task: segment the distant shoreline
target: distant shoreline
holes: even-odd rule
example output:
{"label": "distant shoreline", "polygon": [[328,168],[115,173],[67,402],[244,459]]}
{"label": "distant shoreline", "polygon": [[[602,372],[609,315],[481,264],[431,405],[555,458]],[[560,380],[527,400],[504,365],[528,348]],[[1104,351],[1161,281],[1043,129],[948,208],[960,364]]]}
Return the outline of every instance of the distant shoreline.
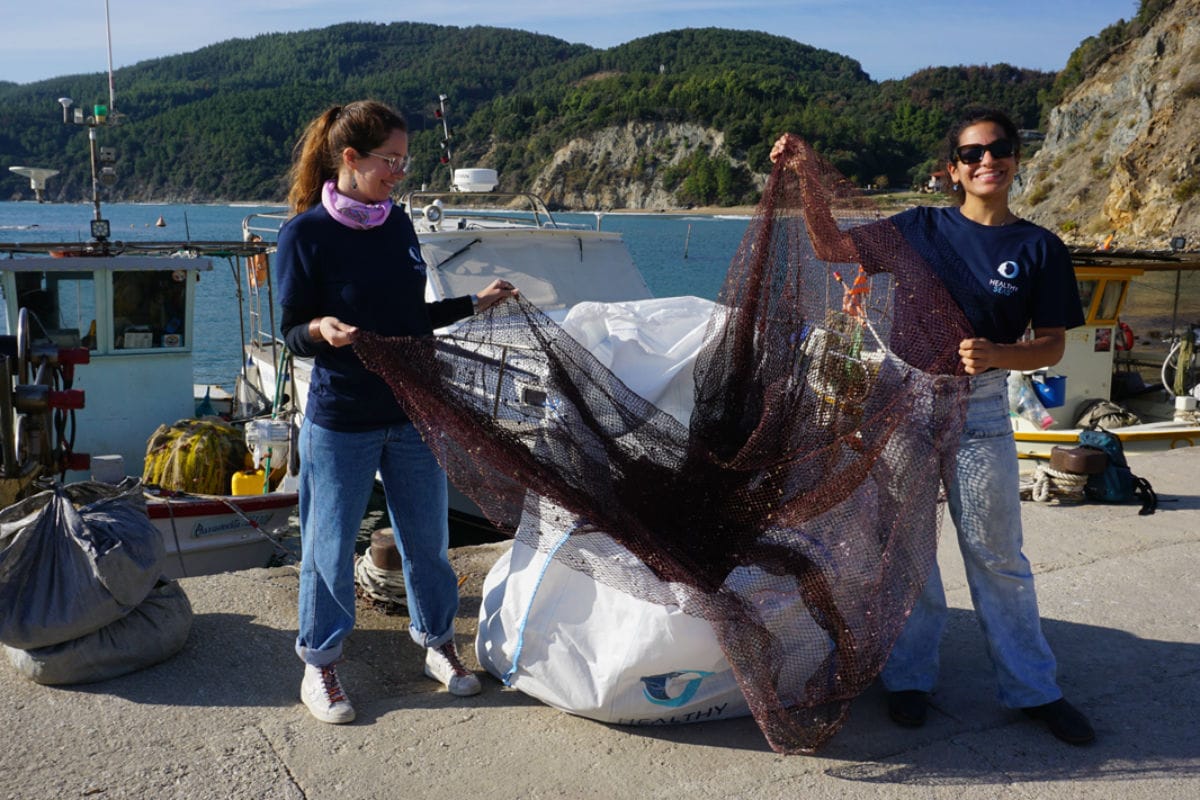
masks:
{"label": "distant shoreline", "polygon": [[[654,208],[650,209],[620,208],[607,209],[599,213],[608,214],[649,215],[679,216],[684,215],[719,216],[753,216],[757,210],[757,206],[743,206],[721,207],[704,206],[691,208]],[[566,210],[561,213],[597,213],[589,210]]]}

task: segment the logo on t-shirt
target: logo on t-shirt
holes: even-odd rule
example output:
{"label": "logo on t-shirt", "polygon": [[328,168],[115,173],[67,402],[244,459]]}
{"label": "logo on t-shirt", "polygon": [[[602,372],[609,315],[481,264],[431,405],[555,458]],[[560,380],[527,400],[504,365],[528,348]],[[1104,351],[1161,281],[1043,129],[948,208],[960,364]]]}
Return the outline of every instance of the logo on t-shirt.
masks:
{"label": "logo on t-shirt", "polygon": [[426,275],[426,266],[421,254],[419,245],[412,245],[409,250],[409,255],[411,262],[411,266],[422,275]]}
{"label": "logo on t-shirt", "polygon": [[1019,265],[1013,261],[1006,261],[999,265],[997,272],[1008,281],[1016,277],[1020,271]]}
{"label": "logo on t-shirt", "polygon": [[1013,261],[1005,261],[998,266],[996,270],[1001,279],[992,279],[989,284],[993,293],[1006,296],[1012,295],[1018,291],[1018,286],[1011,282],[1015,278],[1020,274],[1020,265]]}

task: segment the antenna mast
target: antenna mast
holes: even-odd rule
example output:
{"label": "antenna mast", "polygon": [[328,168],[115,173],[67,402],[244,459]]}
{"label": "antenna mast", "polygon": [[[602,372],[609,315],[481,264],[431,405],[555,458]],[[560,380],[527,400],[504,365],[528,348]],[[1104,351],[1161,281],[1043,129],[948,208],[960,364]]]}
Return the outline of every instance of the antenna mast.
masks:
{"label": "antenna mast", "polygon": [[109,0],[105,0],[107,44],[108,68],[109,106],[108,111],[114,118],[116,114],[113,70],[112,45],[111,28],[111,21],[109,7]]}
{"label": "antenna mast", "polygon": [[451,133],[449,129],[445,108],[447,97],[445,94],[439,94],[439,107],[435,112],[435,117],[441,120],[443,129],[443,138],[441,143],[442,153],[440,159],[440,163],[447,165],[451,178],[451,185],[453,182],[453,175],[451,141]]}
{"label": "antenna mast", "polygon": [[92,202],[94,209],[94,217],[91,223],[91,233],[94,240],[104,246],[111,235],[111,224],[102,217],[100,199],[100,185],[111,187],[117,180],[116,169],[112,166],[116,159],[114,148],[98,146],[96,128],[119,122],[114,107],[115,102],[109,0],[105,0],[106,27],[108,50],[109,105],[96,104],[92,106],[92,113],[88,114],[85,106],[77,106],[71,111],[75,101],[69,97],[60,97],[57,102],[63,107],[63,124],[75,124],[87,127],[90,153],[92,188]]}

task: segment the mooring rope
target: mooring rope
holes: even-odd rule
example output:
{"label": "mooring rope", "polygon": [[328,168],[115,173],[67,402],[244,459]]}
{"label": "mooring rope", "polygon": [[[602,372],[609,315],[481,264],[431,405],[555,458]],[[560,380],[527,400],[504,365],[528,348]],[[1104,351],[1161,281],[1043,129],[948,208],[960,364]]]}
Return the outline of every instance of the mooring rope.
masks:
{"label": "mooring rope", "polygon": [[407,608],[405,587],[402,570],[389,570],[376,566],[368,551],[358,556],[355,563],[355,574],[356,584],[366,597],[390,608]]}
{"label": "mooring rope", "polygon": [[1038,464],[1031,483],[1022,488],[1022,497],[1039,502],[1050,502],[1056,500],[1063,502],[1081,502],[1084,498],[1084,488],[1088,479],[1087,475],[1054,469],[1047,464]]}

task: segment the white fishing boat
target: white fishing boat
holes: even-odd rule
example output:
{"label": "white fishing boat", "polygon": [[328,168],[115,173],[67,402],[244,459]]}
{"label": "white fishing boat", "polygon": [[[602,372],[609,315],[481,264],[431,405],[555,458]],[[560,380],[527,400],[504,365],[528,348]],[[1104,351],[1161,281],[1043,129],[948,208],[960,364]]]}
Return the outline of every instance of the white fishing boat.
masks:
{"label": "white fishing boat", "polygon": [[[1180,322],[1181,279],[1200,274],[1200,253],[1184,253],[1179,251],[1074,251],[1075,272],[1084,307],[1085,325],[1068,331],[1065,353],[1058,365],[1031,373],[1041,400],[1049,399],[1048,417],[1013,415],[1013,425],[1019,453],[1028,458],[1047,458],[1053,447],[1077,445],[1081,420],[1088,411],[1108,412],[1099,424],[1117,434],[1127,451],[1153,451],[1200,445],[1200,421],[1197,414],[1197,400],[1200,396],[1200,360],[1196,356],[1196,317]],[[1130,289],[1136,282],[1154,280],[1163,294],[1174,284],[1170,331],[1141,331],[1139,337],[1125,321]],[[1099,402],[1111,404],[1097,409]]]}
{"label": "white fishing boat", "polygon": [[[6,331],[0,381],[0,438],[4,458],[0,470],[0,501],[4,506],[55,481],[66,483],[93,478],[116,483],[129,473],[140,478],[149,438],[159,425],[171,425],[196,415],[192,366],[195,288],[198,277],[212,268],[213,257],[204,255],[205,245],[112,246],[101,240],[85,246],[48,243],[0,243],[0,284],[3,288]],[[231,485],[220,495],[200,495],[145,487],[149,517],[162,533],[168,557],[163,569],[172,578],[266,565],[277,551],[276,536],[285,530],[298,495],[293,491],[233,495]]]}
{"label": "white fishing boat", "polygon": [[[219,256],[239,264],[265,249],[259,244],[235,242],[114,242],[110,222],[101,215],[100,189],[117,181],[115,149],[99,144],[99,132],[125,119],[116,108],[109,29],[108,103],[84,105],[60,96],[64,124],[88,131],[93,213],[89,242],[0,242],[0,285],[3,289],[6,333],[0,371],[0,507],[50,485],[94,478],[115,484],[155,463],[148,456],[148,440],[198,415],[193,370],[195,284]],[[226,467],[195,446],[196,459],[175,471],[173,482],[205,495],[145,485],[148,515],[164,537],[166,575],[176,577],[266,565],[279,548],[275,535],[285,532],[298,496],[287,479],[272,484],[270,459],[289,461],[280,451],[287,445],[273,436],[255,451],[269,454],[260,474],[238,475],[239,467],[259,465],[233,464],[233,477],[225,483]],[[218,430],[227,444],[237,432],[214,424],[205,433]],[[240,441],[222,451],[233,462],[243,451]],[[213,413],[213,402],[206,392],[205,413]]]}
{"label": "white fishing boat", "polygon": [[[653,297],[619,233],[558,222],[539,197],[526,193],[496,193],[497,173],[487,169],[455,169],[453,189],[446,191],[412,191],[399,200],[416,227],[427,269],[427,299],[433,301],[476,292],[498,277],[517,285],[524,297],[557,321],[562,321],[573,307],[584,301],[606,303],[647,300]],[[271,315],[270,270],[262,260],[251,265],[247,275],[252,336],[246,346],[246,363],[235,392],[235,412],[244,416],[271,410],[284,415],[304,413],[312,364],[309,358],[292,358],[285,350]],[[254,214],[243,221],[243,237],[273,240],[284,215]],[[462,524],[478,523],[482,516],[473,502],[451,487],[451,516]]]}

